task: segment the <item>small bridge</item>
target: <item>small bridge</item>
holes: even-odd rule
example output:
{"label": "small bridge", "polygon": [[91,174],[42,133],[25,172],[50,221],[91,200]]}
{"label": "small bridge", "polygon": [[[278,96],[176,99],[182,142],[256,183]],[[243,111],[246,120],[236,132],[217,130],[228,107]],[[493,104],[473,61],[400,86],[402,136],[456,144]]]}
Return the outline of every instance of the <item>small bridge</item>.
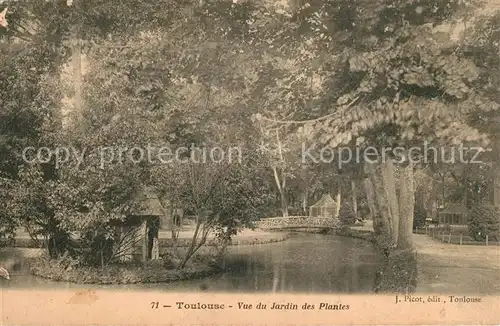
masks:
{"label": "small bridge", "polygon": [[325,217],[293,216],[291,217],[282,217],[266,218],[259,221],[255,223],[257,227],[264,230],[279,229],[289,229],[310,228],[331,229],[335,229],[340,227],[340,222],[339,218]]}

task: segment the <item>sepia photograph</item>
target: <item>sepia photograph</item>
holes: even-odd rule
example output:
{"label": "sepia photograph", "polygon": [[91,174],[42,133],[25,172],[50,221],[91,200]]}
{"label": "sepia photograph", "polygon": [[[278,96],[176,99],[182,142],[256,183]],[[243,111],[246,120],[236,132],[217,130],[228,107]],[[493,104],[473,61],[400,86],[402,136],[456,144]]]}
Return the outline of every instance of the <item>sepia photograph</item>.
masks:
{"label": "sepia photograph", "polygon": [[261,324],[260,317],[281,315],[280,320],[267,319],[266,324],[361,323],[450,323],[499,324],[500,289],[500,0],[0,0],[0,324],[118,323],[104,308],[119,311],[121,323],[139,323],[139,315],[157,323],[199,324],[224,315],[226,325]]}

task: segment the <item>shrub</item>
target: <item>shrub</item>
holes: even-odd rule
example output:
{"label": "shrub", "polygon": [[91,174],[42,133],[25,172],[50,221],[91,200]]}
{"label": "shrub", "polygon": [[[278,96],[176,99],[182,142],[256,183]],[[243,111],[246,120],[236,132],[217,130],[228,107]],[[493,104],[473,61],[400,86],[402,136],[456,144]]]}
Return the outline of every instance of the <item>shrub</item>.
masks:
{"label": "shrub", "polygon": [[425,209],[420,205],[415,205],[414,213],[414,217],[413,222],[414,227],[424,227],[426,222],[427,215]]}
{"label": "shrub", "polygon": [[75,244],[72,240],[69,232],[61,229],[57,227],[52,227],[50,235],[48,241],[48,252],[52,258],[57,258],[63,255],[67,252],[69,252],[74,255]]}
{"label": "shrub", "polygon": [[386,256],[386,258],[376,274],[374,288],[374,293],[397,293],[406,294],[415,292],[417,287],[418,277],[417,256],[415,252],[406,250],[402,251],[391,249],[382,253]]}
{"label": "shrub", "polygon": [[294,207],[290,207],[289,206],[288,211],[289,216],[303,216],[304,214],[302,208]]}
{"label": "shrub", "polygon": [[343,225],[350,225],[355,223],[357,219],[356,215],[352,207],[348,204],[343,204],[340,209],[339,216],[340,220]]}
{"label": "shrub", "polygon": [[82,238],[82,247],[86,249],[82,251],[82,255],[81,259],[84,264],[90,266],[101,266],[106,265],[111,262],[113,256],[114,238],[114,234],[108,229],[103,228],[99,228],[99,229],[85,233]]}
{"label": "shrub", "polygon": [[488,204],[482,204],[474,207],[471,211],[469,217],[469,224],[468,226],[470,235],[477,241],[484,241],[487,234],[490,240],[500,240],[500,207]]}

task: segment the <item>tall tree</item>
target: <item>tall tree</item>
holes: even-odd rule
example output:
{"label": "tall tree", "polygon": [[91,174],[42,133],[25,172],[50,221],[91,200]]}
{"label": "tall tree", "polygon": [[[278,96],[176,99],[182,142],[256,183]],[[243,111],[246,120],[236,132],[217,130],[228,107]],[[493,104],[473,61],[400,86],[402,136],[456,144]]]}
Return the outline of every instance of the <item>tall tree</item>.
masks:
{"label": "tall tree", "polygon": [[[421,145],[425,140],[437,145],[454,144],[463,141],[486,143],[485,137],[468,122],[471,115],[479,112],[486,113],[498,110],[498,104],[480,80],[484,71],[471,60],[463,57],[457,44],[452,42],[444,35],[435,32],[430,22],[437,23],[448,18],[459,9],[458,2],[451,1],[444,3],[419,3],[405,4],[397,2],[383,2],[367,16],[356,16],[352,18],[352,27],[347,30],[357,40],[345,48],[344,78],[352,81],[348,89],[343,91],[337,98],[336,108],[328,115],[308,121],[302,121],[313,131],[318,131],[314,138],[333,148],[343,144],[374,145],[378,148],[403,146],[407,148]],[[413,218],[413,203],[407,199],[414,197],[413,180],[403,180],[400,191],[405,201],[398,203],[395,197],[395,182],[391,160],[396,159],[405,165],[403,176],[413,178],[409,170],[413,167],[407,153],[403,156],[387,156],[382,161],[380,152],[378,166],[370,169],[374,187],[382,187],[375,191],[378,215],[382,223],[380,230],[391,240],[386,245],[399,243],[403,248],[412,244],[407,238],[411,232],[411,222]],[[404,14],[405,20],[394,19],[397,13]],[[370,4],[357,3],[359,9]],[[401,218],[403,222],[398,224],[397,217]]]}

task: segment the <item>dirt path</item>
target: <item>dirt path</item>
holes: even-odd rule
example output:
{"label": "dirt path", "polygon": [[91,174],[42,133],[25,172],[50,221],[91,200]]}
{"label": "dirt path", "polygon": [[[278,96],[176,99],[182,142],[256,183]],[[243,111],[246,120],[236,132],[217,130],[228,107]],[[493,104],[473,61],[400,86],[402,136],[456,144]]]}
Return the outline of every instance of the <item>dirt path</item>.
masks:
{"label": "dirt path", "polygon": [[414,234],[413,238],[418,255],[419,277],[418,292],[438,292],[464,294],[484,294],[482,295],[500,294],[500,246],[483,246],[461,245],[446,244],[435,240],[425,235]]}
{"label": "dirt path", "polygon": [[[481,294],[485,295],[500,294],[500,246],[461,245],[448,244],[435,240],[428,236],[419,234],[413,234],[413,239],[418,255],[419,280],[417,290],[418,292],[429,293],[474,294]],[[353,229],[373,231],[373,227],[370,220],[363,226],[352,227]]]}

